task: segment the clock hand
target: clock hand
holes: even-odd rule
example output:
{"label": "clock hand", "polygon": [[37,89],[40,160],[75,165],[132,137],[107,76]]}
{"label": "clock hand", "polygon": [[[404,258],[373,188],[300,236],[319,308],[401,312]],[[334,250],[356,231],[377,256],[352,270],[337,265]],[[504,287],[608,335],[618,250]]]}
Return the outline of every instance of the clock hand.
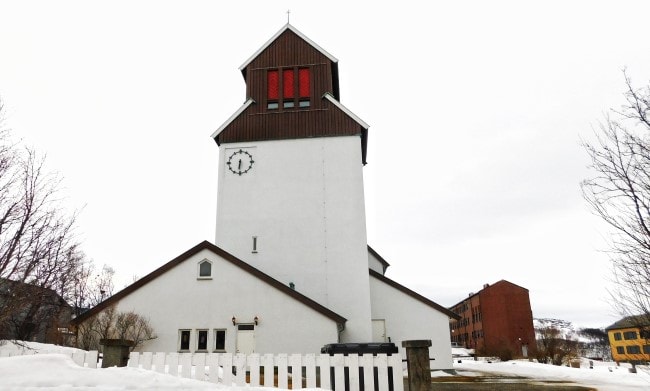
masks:
{"label": "clock hand", "polygon": [[241,169],[241,165],[242,161],[240,158],[238,164],[238,169]]}

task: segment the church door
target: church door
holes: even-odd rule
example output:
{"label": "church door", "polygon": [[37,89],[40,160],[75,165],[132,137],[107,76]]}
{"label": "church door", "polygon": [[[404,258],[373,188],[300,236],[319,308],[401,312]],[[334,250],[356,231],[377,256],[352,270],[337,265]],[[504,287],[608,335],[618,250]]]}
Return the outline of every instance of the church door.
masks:
{"label": "church door", "polygon": [[373,342],[387,342],[386,339],[386,335],[385,320],[383,319],[373,319],[372,324]]}
{"label": "church door", "polygon": [[255,352],[255,332],[253,324],[240,324],[238,326],[236,344],[236,353],[250,354]]}

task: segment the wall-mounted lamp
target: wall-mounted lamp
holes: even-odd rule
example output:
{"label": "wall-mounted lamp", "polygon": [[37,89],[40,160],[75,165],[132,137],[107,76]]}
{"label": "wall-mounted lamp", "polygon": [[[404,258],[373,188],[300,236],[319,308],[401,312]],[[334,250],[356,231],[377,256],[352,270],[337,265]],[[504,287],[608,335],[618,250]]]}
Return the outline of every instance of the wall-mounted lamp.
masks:
{"label": "wall-mounted lamp", "polygon": [[234,315],[231,320],[234,327],[236,324],[236,318]]}
{"label": "wall-mounted lamp", "polygon": [[255,316],[254,319],[254,324],[257,325],[258,325],[259,320],[258,316]]}

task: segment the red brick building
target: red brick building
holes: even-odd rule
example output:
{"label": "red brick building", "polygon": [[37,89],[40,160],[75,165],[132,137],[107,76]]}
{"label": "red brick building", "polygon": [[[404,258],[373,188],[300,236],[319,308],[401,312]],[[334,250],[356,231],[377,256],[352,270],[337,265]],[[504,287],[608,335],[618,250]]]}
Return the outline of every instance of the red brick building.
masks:
{"label": "red brick building", "polygon": [[459,320],[450,320],[451,341],[467,348],[476,349],[477,354],[490,354],[499,355],[508,350],[516,357],[526,357],[536,346],[532,314],[528,290],[505,280],[501,280],[491,285],[485,284],[483,289],[451,307],[452,311],[461,316]]}

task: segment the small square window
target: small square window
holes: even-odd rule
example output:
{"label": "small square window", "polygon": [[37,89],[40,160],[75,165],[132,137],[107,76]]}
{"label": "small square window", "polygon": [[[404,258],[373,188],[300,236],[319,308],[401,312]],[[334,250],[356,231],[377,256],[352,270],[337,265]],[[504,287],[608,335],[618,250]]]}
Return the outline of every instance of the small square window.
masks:
{"label": "small square window", "polygon": [[180,330],[179,333],[179,350],[182,351],[189,351],[190,347],[190,335],[191,331],[189,330]]}
{"label": "small square window", "polygon": [[623,346],[620,346],[616,347],[616,350],[617,354],[623,354],[625,353],[624,348]]}
{"label": "small square window", "polygon": [[615,332],[614,335],[614,340],[619,341],[622,339],[621,333],[619,332]]}
{"label": "small square window", "polygon": [[295,107],[295,103],[292,101],[287,101],[283,102],[283,107],[286,108],[291,108]]}
{"label": "small square window", "polygon": [[632,346],[627,346],[626,349],[627,354],[640,354],[641,351],[640,346],[634,345],[630,345]]}
{"label": "small square window", "polygon": [[205,351],[207,350],[208,342],[208,330],[198,330],[197,346],[197,350],[201,351]]}
{"label": "small square window", "polygon": [[271,109],[272,110],[280,108],[278,102],[268,102],[267,105],[267,109]]}
{"label": "small square window", "polygon": [[299,107],[310,107],[310,101],[308,100],[300,100],[299,103]]}

